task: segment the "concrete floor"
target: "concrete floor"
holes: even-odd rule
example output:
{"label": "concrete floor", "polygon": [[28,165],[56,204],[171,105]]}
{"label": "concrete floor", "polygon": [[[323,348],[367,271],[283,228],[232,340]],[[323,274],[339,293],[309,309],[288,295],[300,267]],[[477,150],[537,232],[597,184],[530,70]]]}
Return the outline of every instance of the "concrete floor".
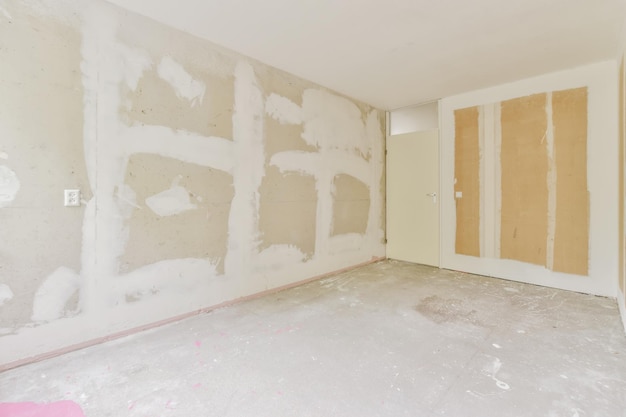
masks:
{"label": "concrete floor", "polygon": [[112,416],[180,417],[221,416],[446,416],[626,416],[626,339],[614,300],[391,261],[385,261],[272,295],[136,335],[0,374],[0,399],[5,402],[73,400],[81,406],[87,417]]}

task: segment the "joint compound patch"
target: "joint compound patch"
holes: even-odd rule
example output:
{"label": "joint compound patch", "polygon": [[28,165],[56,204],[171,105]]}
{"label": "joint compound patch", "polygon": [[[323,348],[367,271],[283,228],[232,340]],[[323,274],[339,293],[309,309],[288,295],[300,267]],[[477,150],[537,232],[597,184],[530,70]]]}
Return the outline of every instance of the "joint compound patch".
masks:
{"label": "joint compound patch", "polygon": [[15,172],[10,169],[6,166],[0,165],[0,208],[5,207],[12,203],[16,196],[20,188],[20,183]]}
{"label": "joint compound patch", "polygon": [[180,176],[174,180],[171,188],[154,195],[146,199],[145,201],[149,208],[156,214],[162,217],[175,215],[186,211],[195,209],[198,207],[190,201],[190,192],[178,184],[180,180]]}
{"label": "joint compound patch", "polygon": [[5,284],[0,284],[0,306],[1,306],[7,301],[11,300],[14,296],[14,294],[9,286]]}
{"label": "joint compound patch", "polygon": [[159,77],[171,85],[179,98],[183,98],[190,101],[192,107],[203,101],[206,89],[206,85],[202,82],[194,79],[182,66],[170,57],[164,57],[158,66],[157,70]]}
{"label": "joint compound patch", "polygon": [[59,267],[49,276],[44,281],[39,287],[34,297],[32,320],[38,322],[48,322],[62,317],[68,301],[79,288],[80,282],[80,277],[76,272],[69,268],[65,267]]}

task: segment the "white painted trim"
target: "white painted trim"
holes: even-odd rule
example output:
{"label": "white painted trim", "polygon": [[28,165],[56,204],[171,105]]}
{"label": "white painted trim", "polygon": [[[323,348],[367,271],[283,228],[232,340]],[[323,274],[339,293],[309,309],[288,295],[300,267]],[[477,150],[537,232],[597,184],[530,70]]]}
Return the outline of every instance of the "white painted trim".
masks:
{"label": "white painted trim", "polygon": [[[615,61],[606,61],[577,68],[545,75],[451,97],[441,100],[440,118],[441,124],[441,226],[441,267],[514,280],[534,284],[612,297],[616,296],[615,278],[618,273],[618,233],[615,226],[618,222],[617,186],[618,168],[616,155],[618,147],[617,72]],[[588,187],[590,195],[590,222],[589,277],[555,272],[543,267],[510,260],[471,257],[454,254],[456,216],[454,198],[454,110],[462,108],[493,103],[513,98],[539,93],[575,88],[588,86]]]}
{"label": "white painted trim", "polygon": [[439,162],[438,166],[439,168],[438,173],[439,177],[437,194],[439,198],[439,207],[438,205],[439,213],[439,252],[438,250],[439,255],[438,264],[439,268],[442,268],[442,252],[443,248],[442,244],[443,228],[442,223],[443,215],[442,206],[443,208],[442,199],[442,178],[444,165],[443,164],[443,149],[442,122],[442,118],[440,117],[442,113],[442,102],[440,99],[437,103],[438,107],[438,154]]}
{"label": "white painted trim", "polygon": [[553,96],[552,92],[548,92],[546,98],[547,129],[545,135],[545,140],[547,149],[548,161],[548,174],[546,179],[548,194],[548,228],[546,242],[546,267],[552,270],[554,263],[554,248],[556,232],[557,196],[556,181],[557,183],[557,172],[554,137],[553,110],[552,104],[553,102]]}

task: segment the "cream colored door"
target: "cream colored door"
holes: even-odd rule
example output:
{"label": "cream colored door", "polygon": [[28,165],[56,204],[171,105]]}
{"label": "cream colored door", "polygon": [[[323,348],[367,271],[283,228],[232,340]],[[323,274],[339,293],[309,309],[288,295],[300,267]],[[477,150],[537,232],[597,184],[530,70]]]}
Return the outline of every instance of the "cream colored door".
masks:
{"label": "cream colored door", "polygon": [[387,173],[386,178],[387,199],[386,204],[387,221],[387,257],[426,265],[439,266],[439,173],[438,130],[433,130],[389,136],[387,140]]}

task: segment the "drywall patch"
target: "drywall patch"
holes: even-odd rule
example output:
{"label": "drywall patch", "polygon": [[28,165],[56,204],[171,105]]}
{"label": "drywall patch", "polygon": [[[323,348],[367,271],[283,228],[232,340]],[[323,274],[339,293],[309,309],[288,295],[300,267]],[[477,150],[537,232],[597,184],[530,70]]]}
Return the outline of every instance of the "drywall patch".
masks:
{"label": "drywall patch", "polygon": [[211,94],[205,94],[201,103],[196,99],[193,103],[181,98],[168,82],[159,77],[156,70],[146,71],[138,83],[135,91],[127,90],[123,96],[127,111],[121,113],[123,121],[130,125],[163,126],[179,131],[192,132],[206,137],[213,136],[224,138],[232,138],[232,124],[230,120],[232,115],[233,101],[233,85],[211,74],[202,73],[202,82],[207,85],[207,90]]}
{"label": "drywall patch", "polygon": [[8,158],[8,154],[5,152],[0,152],[0,159],[2,159],[7,160]]}
{"label": "drywall patch", "polygon": [[178,63],[171,57],[167,56],[162,58],[158,66],[157,71],[159,77],[171,85],[178,97],[189,101],[192,107],[203,101],[206,90],[206,86],[203,82],[196,80]]}
{"label": "drywall patch", "polygon": [[476,106],[463,109],[459,109],[454,111],[455,125],[455,177],[456,209],[456,228],[455,253],[478,257],[480,256],[480,171],[480,155],[479,108]]}
{"label": "drywall patch", "polygon": [[333,210],[333,219],[331,235],[336,235],[354,233],[362,235],[366,235],[368,220],[370,201],[370,191],[368,186],[364,183],[348,175],[339,175],[334,178],[332,191],[334,199]]}
{"label": "drywall patch", "polygon": [[265,111],[268,115],[282,124],[302,124],[302,108],[290,100],[277,94],[273,93],[269,95],[266,101]]}
{"label": "drywall patch", "polygon": [[[274,245],[294,246],[309,259],[313,256],[315,245],[316,217],[317,199],[315,180],[312,176],[300,175],[293,173],[281,174],[276,167],[271,166],[267,170],[260,188],[259,230],[261,238],[260,249],[263,250]],[[266,251],[265,256],[269,255],[273,251]]]}
{"label": "drywall patch", "polygon": [[[124,254],[120,258],[120,271],[125,272],[165,259],[188,258],[208,258],[216,261],[218,273],[223,273],[223,260],[226,254],[227,242],[227,227],[230,205],[234,192],[232,184],[232,176],[223,171],[195,164],[188,164],[180,160],[157,155],[141,153],[129,157],[125,179],[125,184],[134,190],[144,210],[134,210],[128,222],[129,237]],[[187,194],[181,197],[197,208],[191,210],[185,210],[173,215],[163,217],[143,205],[143,201],[173,185],[183,188]]]}
{"label": "drywall patch", "polygon": [[13,17],[11,15],[4,7],[0,6],[0,14],[2,14],[10,23],[13,19]]}
{"label": "drywall patch", "polygon": [[259,216],[260,195],[259,191],[265,171],[264,128],[264,98],[256,77],[253,67],[246,61],[242,60],[235,67],[235,108],[232,119],[233,129],[234,150],[233,154],[236,161],[233,171],[233,184],[235,192],[231,204],[228,222],[228,249],[225,261],[225,273],[235,279],[246,279],[251,273],[259,252],[259,230],[258,226]]}
{"label": "drywall patch", "polygon": [[0,284],[0,306],[1,306],[6,302],[10,300],[14,297],[14,294],[9,286],[5,284]]}
{"label": "drywall patch", "polygon": [[556,220],[554,240],[553,271],[562,272],[586,276],[588,272],[589,232],[589,196],[587,184],[587,87],[575,89],[552,92],[553,104],[552,102],[554,133],[555,161],[558,168],[556,175]]}
{"label": "drywall patch", "polygon": [[300,249],[292,245],[284,244],[274,244],[263,250],[261,250],[258,256],[258,267],[260,271],[280,271],[286,266],[299,264],[307,260],[307,255],[303,253]]}
{"label": "drywall patch", "polygon": [[171,188],[147,198],[145,201],[149,208],[156,214],[162,217],[175,215],[186,211],[196,209],[197,205],[191,202],[190,196],[190,192],[179,184],[181,176],[178,176],[173,182]]}
{"label": "drywall patch", "polygon": [[20,188],[20,183],[17,176],[15,172],[3,165],[0,165],[0,208],[5,207],[11,204],[14,200]]}
{"label": "drywall patch", "polygon": [[32,320],[38,322],[48,322],[59,318],[63,316],[66,304],[72,296],[78,289],[80,284],[80,276],[70,268],[60,267],[49,276],[45,280],[40,286],[37,291],[34,298]]}
{"label": "drywall patch", "polygon": [[354,103],[344,98],[322,90],[307,89],[303,95],[302,117],[305,123],[302,137],[308,144],[316,146],[324,150],[330,150],[334,149],[346,151],[357,151],[363,156],[369,155],[370,145],[367,139],[362,113]]}
{"label": "drywall patch", "polygon": [[547,120],[546,113],[546,94],[544,93],[503,101],[501,105],[501,119],[502,139],[501,156],[502,178],[501,183],[502,191],[501,226],[501,258],[515,260],[545,266],[546,262],[548,222],[548,191],[547,187],[548,167],[548,153],[546,143]]}

